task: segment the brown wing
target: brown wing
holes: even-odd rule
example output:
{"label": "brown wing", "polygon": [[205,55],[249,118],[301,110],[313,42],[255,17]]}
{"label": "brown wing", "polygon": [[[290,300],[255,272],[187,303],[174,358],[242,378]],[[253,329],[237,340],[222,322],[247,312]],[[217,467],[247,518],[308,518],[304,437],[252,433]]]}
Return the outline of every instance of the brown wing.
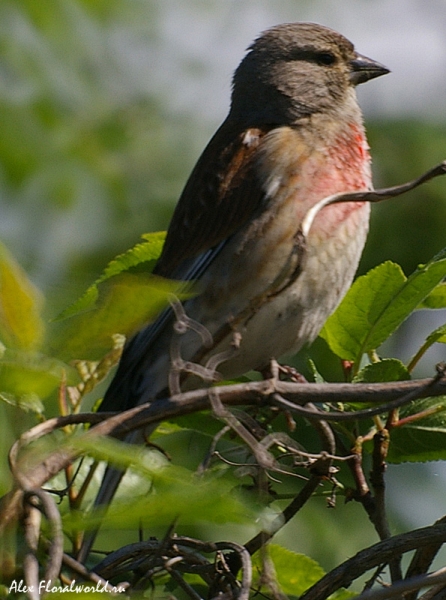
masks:
{"label": "brown wing", "polygon": [[166,277],[181,277],[178,271],[183,261],[190,259],[216,246],[235,232],[260,208],[265,198],[264,193],[254,172],[253,158],[263,137],[273,127],[242,129],[226,119],[209,143],[194,168],[179,200],[170,225],[162,254],[153,272]]}

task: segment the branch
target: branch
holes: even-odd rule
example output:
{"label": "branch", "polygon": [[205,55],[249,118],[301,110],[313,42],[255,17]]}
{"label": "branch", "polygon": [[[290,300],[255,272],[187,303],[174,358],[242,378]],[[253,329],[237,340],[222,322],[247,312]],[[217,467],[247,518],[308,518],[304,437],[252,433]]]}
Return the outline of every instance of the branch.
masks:
{"label": "branch", "polygon": [[[325,420],[340,421],[349,421],[372,417],[387,412],[394,410],[414,400],[427,396],[423,395],[430,390],[437,382],[445,379],[446,369],[446,365],[442,363],[437,366],[437,373],[435,377],[427,382],[425,386],[410,391],[401,397],[379,406],[350,412],[336,411],[325,412],[319,411],[315,413],[314,409],[309,409],[298,406],[276,394],[272,397],[277,404],[285,407],[294,412],[308,418]],[[432,395],[428,392],[427,397]],[[318,402],[324,402],[322,399]]]}
{"label": "branch", "polygon": [[[405,577],[406,579],[410,579],[420,575],[425,574],[430,566],[441,547],[441,544],[432,544],[419,549],[417,551],[413,556],[411,561],[407,569]],[[416,600],[417,594],[415,593],[411,595],[407,594],[406,600]],[[444,516],[435,522],[446,524],[446,516]]]}
{"label": "branch", "polygon": [[[79,456],[81,452],[70,439],[44,460],[23,474],[18,466],[19,453],[30,442],[67,425],[87,423],[96,424],[80,438],[89,442],[100,436],[108,435],[118,437],[153,424],[210,408],[209,389],[205,388],[191,391],[147,404],[138,406],[122,413],[86,413],[51,419],[33,428],[21,436],[11,450],[10,461],[17,488],[0,500],[0,536],[17,518],[23,490],[33,490],[40,487]],[[265,406],[270,402],[275,393],[287,401],[287,407],[305,411],[305,416],[315,419],[320,416],[324,421],[355,417],[359,419],[358,413],[326,412],[317,413],[301,407],[309,402],[318,403],[354,402],[381,404],[376,409],[364,409],[359,416],[369,417],[372,410],[376,413],[385,412],[389,407],[382,402],[404,403],[416,399],[446,395],[446,376],[442,372],[434,378],[410,381],[368,384],[337,384],[296,383],[284,382],[273,379],[212,388],[225,406]]]}
{"label": "branch", "polygon": [[388,563],[394,558],[395,554],[402,554],[421,547],[446,542],[446,524],[435,524],[435,525],[419,529],[408,533],[397,535],[389,539],[385,540],[357,553],[354,557],[346,561],[326,575],[301,596],[301,600],[323,600],[340,588],[348,586],[365,572],[382,564]]}
{"label": "branch", "polygon": [[[400,581],[388,587],[375,590],[366,591],[356,598],[355,600],[384,600],[397,597],[398,598],[405,598],[406,596],[405,592],[416,592],[423,588],[446,583],[446,567],[435,572],[420,576],[414,577],[404,581]],[[439,600],[445,596],[442,595],[435,598]],[[441,589],[444,589],[442,585]],[[427,596],[423,596],[427,599]]]}
{"label": "branch", "polygon": [[301,229],[303,236],[307,237],[309,231],[316,216],[322,208],[332,204],[346,202],[363,202],[376,203],[399,196],[410,191],[435,178],[446,174],[446,161],[442,162],[419,177],[407,183],[377,190],[341,193],[334,194],[323,199],[311,208],[306,214],[302,222]]}
{"label": "branch", "polygon": [[[114,576],[140,571],[144,572],[143,582],[161,572],[166,571],[173,575],[177,582],[191,597],[195,597],[193,590],[183,580],[180,573],[192,573],[200,575],[207,584],[215,588],[215,597],[221,597],[219,593],[226,587],[230,587],[237,600],[248,600],[252,577],[252,567],[250,557],[245,547],[233,542],[205,542],[188,537],[180,536],[170,536],[161,541],[151,539],[146,541],[129,544],[110,554],[95,566],[95,571],[104,579]],[[201,554],[217,554],[213,564]],[[234,572],[240,569],[241,573],[240,581],[236,579]],[[134,585],[134,589],[139,589],[141,581],[137,581]],[[188,552],[185,548],[192,548],[192,553]],[[222,553],[230,551],[227,557]],[[236,566],[235,570],[232,565]]]}
{"label": "branch", "polygon": [[245,544],[246,551],[247,550],[251,556],[256,552],[280,530],[285,524],[289,522],[310,498],[320,483],[321,477],[313,475],[293,500],[275,520],[271,525],[268,531],[261,531]]}

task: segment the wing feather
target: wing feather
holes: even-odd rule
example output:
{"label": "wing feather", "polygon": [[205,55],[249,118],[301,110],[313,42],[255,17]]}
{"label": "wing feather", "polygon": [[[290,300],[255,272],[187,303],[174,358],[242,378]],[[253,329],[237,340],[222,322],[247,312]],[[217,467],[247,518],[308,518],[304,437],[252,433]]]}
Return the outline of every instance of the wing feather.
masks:
{"label": "wing feather", "polygon": [[226,120],[211,140],[193,170],[176,207],[169,229],[163,251],[154,272],[165,277],[184,279],[188,268],[182,268],[190,259],[217,246],[241,228],[264,203],[265,195],[260,182],[255,173],[255,157],[263,137],[273,127],[252,128],[239,130],[230,122]]}
{"label": "wing feather", "polygon": [[[156,274],[185,281],[198,279],[218,254],[228,239],[264,206],[267,197],[255,172],[255,159],[263,137],[272,127],[253,128],[238,130],[231,123],[225,122],[216,133],[198,161],[182,193],[170,225],[162,254],[154,270]],[[127,343],[117,371],[100,407],[100,411],[123,410],[142,402],[141,393],[146,396],[139,384],[150,362],[151,349],[160,335],[172,322],[172,309],[167,309],[154,321],[139,331]]]}

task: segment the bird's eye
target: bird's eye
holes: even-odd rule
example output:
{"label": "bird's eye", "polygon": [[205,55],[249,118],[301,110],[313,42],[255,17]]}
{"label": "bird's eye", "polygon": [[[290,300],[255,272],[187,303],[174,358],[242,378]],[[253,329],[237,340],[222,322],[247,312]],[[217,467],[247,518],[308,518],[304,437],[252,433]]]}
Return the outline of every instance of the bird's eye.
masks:
{"label": "bird's eye", "polygon": [[321,65],[328,66],[332,65],[335,63],[336,59],[334,55],[332,53],[328,52],[318,52],[320,53],[316,53],[315,58],[316,62]]}

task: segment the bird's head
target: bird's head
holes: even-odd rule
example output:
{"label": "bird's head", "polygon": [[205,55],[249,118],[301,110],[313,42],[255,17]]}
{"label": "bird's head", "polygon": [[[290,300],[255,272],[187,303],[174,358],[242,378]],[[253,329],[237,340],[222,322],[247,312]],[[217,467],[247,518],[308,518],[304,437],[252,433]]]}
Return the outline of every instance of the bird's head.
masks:
{"label": "bird's head", "polygon": [[356,52],[352,43],[340,34],[326,27],[312,23],[289,23],[275,26],[262,33],[250,46],[247,53],[234,74],[231,113],[232,117],[239,120],[259,121],[259,123],[284,124],[318,112],[327,112],[342,104],[356,85],[389,72],[383,65]]}

